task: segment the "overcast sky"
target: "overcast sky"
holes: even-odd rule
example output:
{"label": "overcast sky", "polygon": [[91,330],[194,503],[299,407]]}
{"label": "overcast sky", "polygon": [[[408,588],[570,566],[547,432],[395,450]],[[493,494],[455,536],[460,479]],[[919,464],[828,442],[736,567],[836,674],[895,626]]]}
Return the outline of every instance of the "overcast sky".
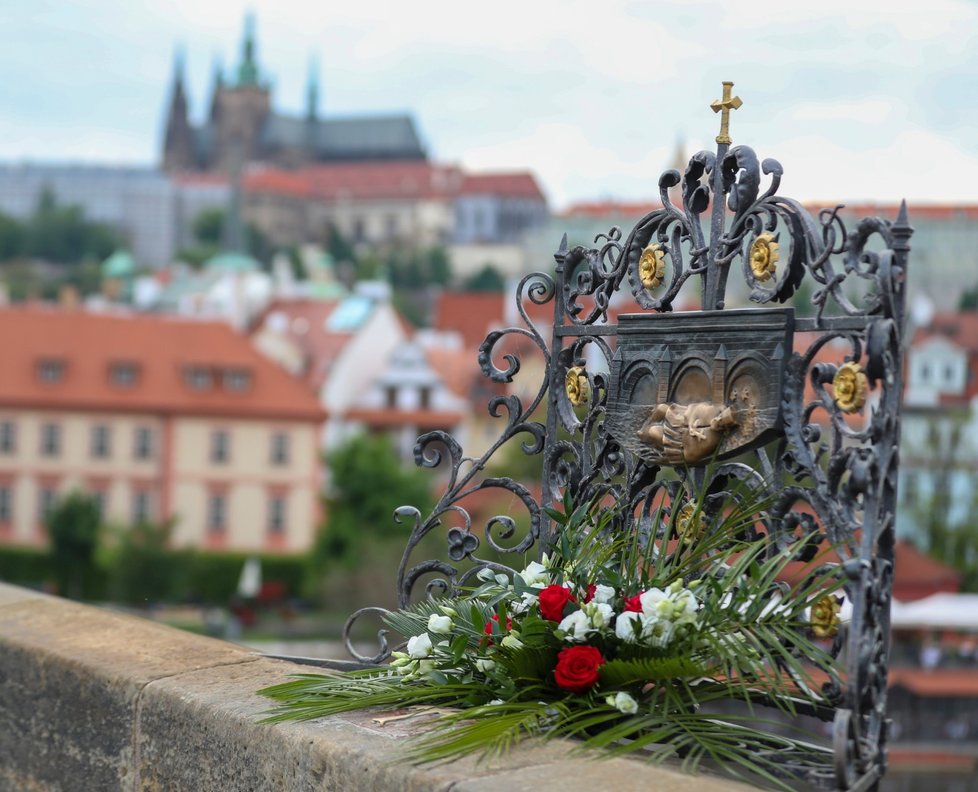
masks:
{"label": "overcast sky", "polygon": [[227,69],[238,62],[245,9],[255,12],[259,64],[273,83],[276,108],[301,113],[310,57],[318,59],[324,115],[411,111],[434,158],[476,169],[533,169],[558,208],[574,200],[654,198],[658,174],[673,163],[679,140],[688,154],[713,145],[719,122],[707,105],[720,94],[722,80],[732,80],[745,105],[732,116],[731,137],[783,162],[783,193],[802,199],[978,201],[978,4],[967,0],[932,0],[911,4],[853,0],[718,2],[704,0],[459,2],[353,2],[182,0],[126,4],[117,0],[6,0],[0,32],[0,159],[156,163],[175,48],[184,47],[193,115],[201,118],[217,57]]}

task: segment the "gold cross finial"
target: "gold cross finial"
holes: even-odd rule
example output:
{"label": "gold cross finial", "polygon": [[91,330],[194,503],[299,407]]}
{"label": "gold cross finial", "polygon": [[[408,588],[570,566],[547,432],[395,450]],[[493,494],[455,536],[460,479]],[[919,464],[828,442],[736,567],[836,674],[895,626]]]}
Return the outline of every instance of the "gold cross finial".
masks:
{"label": "gold cross finial", "polygon": [[717,144],[730,144],[732,141],[729,135],[729,113],[731,109],[738,109],[743,103],[739,96],[731,97],[733,82],[723,81],[723,94],[722,99],[713,101],[710,106],[714,112],[722,112],[720,133],[716,138]]}

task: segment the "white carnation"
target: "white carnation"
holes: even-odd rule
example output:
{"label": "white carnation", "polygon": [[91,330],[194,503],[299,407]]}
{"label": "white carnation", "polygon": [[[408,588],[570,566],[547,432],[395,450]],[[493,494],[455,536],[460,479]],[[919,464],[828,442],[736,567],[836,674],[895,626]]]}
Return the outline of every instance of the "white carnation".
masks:
{"label": "white carnation", "polygon": [[550,584],[551,577],[548,570],[543,564],[536,562],[531,562],[520,574],[525,583],[529,586],[536,588],[543,588]]}
{"label": "white carnation", "polygon": [[618,638],[628,643],[633,643],[637,642],[642,626],[642,615],[636,612],[623,612],[617,616],[615,631]]}
{"label": "white carnation", "polygon": [[609,586],[602,584],[596,584],[592,602],[599,604],[606,604],[610,605],[613,601],[616,595],[615,589]]}
{"label": "white carnation", "polygon": [[455,626],[453,620],[448,616],[444,616],[436,614],[431,614],[428,621],[427,628],[431,633],[446,635],[451,633]]}
{"label": "white carnation", "polygon": [[419,659],[429,657],[432,651],[432,643],[430,638],[427,633],[412,637],[408,640],[407,647],[408,656],[414,659]]}
{"label": "white carnation", "polygon": [[640,594],[640,600],[643,614],[647,616],[661,615],[660,607],[663,603],[667,603],[665,607],[672,607],[669,603],[669,595],[661,589],[657,588],[652,588]]}
{"label": "white carnation", "polygon": [[619,692],[612,696],[606,697],[606,703],[610,706],[614,707],[624,714],[635,714],[638,710],[638,703],[630,694],[623,692]]}
{"label": "white carnation", "polygon": [[592,601],[585,606],[585,610],[592,626],[596,629],[601,629],[609,625],[614,616],[614,612],[609,604],[601,603],[596,603]]}
{"label": "white carnation", "polygon": [[576,610],[562,620],[558,626],[558,630],[564,632],[567,640],[574,641],[584,641],[587,635],[592,629],[592,625],[587,613],[582,610]]}

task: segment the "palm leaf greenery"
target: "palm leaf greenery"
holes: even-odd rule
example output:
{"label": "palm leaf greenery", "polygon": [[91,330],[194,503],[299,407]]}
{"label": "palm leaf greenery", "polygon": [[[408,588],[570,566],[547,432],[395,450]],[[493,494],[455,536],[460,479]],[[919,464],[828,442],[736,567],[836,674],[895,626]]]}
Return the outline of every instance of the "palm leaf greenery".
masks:
{"label": "palm leaf greenery", "polygon": [[[457,596],[427,600],[386,616],[388,627],[408,638],[407,651],[394,653],[390,666],[344,673],[301,675],[260,692],[278,702],[266,721],[304,720],[372,707],[389,710],[418,705],[454,708],[411,744],[410,757],[417,762],[449,760],[473,753],[494,757],[525,738],[578,738],[581,747],[611,755],[638,754],[654,760],[676,757],[690,770],[705,758],[732,773],[786,788],[784,766],[822,765],[826,750],[796,737],[779,736],[764,728],[758,702],[792,716],[829,707],[821,683],[840,680],[836,661],[813,636],[812,605],[835,597],[841,582],[832,565],[823,565],[794,588],[778,581],[787,564],[799,560],[816,537],[805,537],[784,549],[755,530],[770,501],[745,487],[706,520],[705,498],[680,491],[653,513],[648,531],[618,531],[623,514],[599,502],[547,512],[559,529],[546,557],[509,577],[489,568],[479,572],[480,585]],[[717,716],[717,708],[733,698],[745,703],[735,715]]]}

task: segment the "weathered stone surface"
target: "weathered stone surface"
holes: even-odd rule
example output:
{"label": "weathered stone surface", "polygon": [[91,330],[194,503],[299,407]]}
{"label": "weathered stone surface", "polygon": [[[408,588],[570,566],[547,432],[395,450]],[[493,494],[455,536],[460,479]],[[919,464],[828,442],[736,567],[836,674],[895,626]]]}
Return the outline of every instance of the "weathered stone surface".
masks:
{"label": "weathered stone surface", "polygon": [[487,792],[501,789],[568,792],[574,789],[657,792],[733,792],[750,788],[704,776],[692,777],[632,760],[591,761],[569,756],[570,745],[522,746],[497,762],[483,763],[470,759],[436,767],[412,767],[399,758],[406,741],[424,727],[423,717],[377,723],[375,713],[363,712],[310,722],[269,725],[257,722],[270,703],[255,691],[310,669],[261,658],[230,644],[172,630],[139,619],[42,596],[23,596],[11,587],[0,585],[0,791],[20,792],[239,792],[338,790],[354,792]]}

